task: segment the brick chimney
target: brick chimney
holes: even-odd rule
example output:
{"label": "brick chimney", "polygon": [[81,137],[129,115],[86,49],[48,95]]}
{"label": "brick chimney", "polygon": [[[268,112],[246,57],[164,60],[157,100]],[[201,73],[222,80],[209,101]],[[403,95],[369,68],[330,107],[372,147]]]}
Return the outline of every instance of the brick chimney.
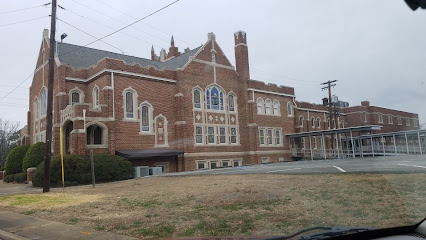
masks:
{"label": "brick chimney", "polygon": [[179,51],[178,53],[178,48],[174,46],[174,39],[172,34],[171,41],[171,45],[169,49],[169,52],[167,57],[169,58],[173,56],[175,57],[180,55]]}
{"label": "brick chimney", "polygon": [[370,106],[370,102],[368,101],[362,101],[361,104],[361,106],[369,107]]}
{"label": "brick chimney", "polygon": [[152,44],[151,53],[151,60],[156,60],[156,57],[155,52]]}
{"label": "brick chimney", "polygon": [[247,43],[247,37],[245,32],[240,30],[234,33],[235,46],[235,50],[236,70],[237,72],[240,76],[241,77],[246,80],[250,79],[249,68],[248,48]]}

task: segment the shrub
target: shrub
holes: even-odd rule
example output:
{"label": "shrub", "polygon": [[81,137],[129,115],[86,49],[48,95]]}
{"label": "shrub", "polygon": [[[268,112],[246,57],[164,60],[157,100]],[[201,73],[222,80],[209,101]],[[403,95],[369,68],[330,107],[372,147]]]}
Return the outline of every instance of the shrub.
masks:
{"label": "shrub", "polygon": [[31,145],[26,154],[23,160],[22,167],[24,174],[27,170],[27,168],[34,167],[36,167],[44,160],[46,148],[46,143],[42,142],[38,142],[38,143]]}
{"label": "shrub", "polygon": [[22,183],[26,181],[26,177],[27,177],[25,173],[18,173],[16,174],[8,175],[4,178],[5,182],[9,183],[12,182]]}
{"label": "shrub", "polygon": [[[105,154],[100,155],[94,155],[95,175],[96,182],[103,182],[123,180],[131,178],[133,169],[131,163],[123,158],[115,155]],[[91,173],[90,158],[87,156],[73,155],[64,155],[64,173],[65,185],[69,186],[81,184],[88,184],[92,182]],[[62,186],[62,177],[60,156],[53,156],[51,160],[51,176],[50,181],[52,187],[58,186]],[[43,183],[44,169],[44,160],[37,168],[36,173],[33,179],[33,186],[37,187],[41,187]]]}
{"label": "shrub", "polygon": [[5,170],[7,175],[15,174],[16,173],[20,173],[22,170],[22,163],[25,156],[30,146],[28,145],[23,145],[14,148],[9,152],[5,165]]}

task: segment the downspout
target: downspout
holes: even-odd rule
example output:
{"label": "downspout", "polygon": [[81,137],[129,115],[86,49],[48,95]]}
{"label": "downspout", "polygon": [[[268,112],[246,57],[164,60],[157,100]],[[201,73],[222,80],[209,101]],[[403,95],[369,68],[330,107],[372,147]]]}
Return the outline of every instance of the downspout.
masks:
{"label": "downspout", "polygon": [[86,109],[83,109],[83,125],[86,132]]}
{"label": "downspout", "polygon": [[115,95],[114,80],[114,74],[115,73],[111,72],[111,81],[113,97],[113,120],[115,120]]}

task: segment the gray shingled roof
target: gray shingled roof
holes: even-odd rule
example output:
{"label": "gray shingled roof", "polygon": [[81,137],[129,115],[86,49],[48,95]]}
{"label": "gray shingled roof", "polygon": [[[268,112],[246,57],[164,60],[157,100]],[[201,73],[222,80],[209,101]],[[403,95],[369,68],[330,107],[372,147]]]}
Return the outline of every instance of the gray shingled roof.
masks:
{"label": "gray shingled roof", "polygon": [[95,65],[104,58],[109,58],[113,59],[122,60],[127,64],[132,65],[136,64],[140,64],[142,67],[153,66],[159,69],[175,70],[178,68],[182,68],[188,61],[190,56],[193,56],[198,50],[201,46],[182,54],[179,56],[169,60],[165,62],[155,61],[147,59],[115,53],[91,48],[74,45],[66,43],[61,43],[57,42],[57,51],[59,59],[62,64],[70,66],[76,69],[81,68],[87,68],[91,66]]}

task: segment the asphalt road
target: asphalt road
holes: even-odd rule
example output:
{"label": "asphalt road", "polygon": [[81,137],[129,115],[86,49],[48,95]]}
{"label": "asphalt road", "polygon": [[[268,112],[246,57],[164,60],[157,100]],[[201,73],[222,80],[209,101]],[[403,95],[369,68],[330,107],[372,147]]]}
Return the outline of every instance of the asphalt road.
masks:
{"label": "asphalt road", "polygon": [[257,165],[236,167],[234,168],[223,168],[207,170],[199,170],[186,172],[172,173],[163,175],[175,176],[186,175],[202,175],[241,174],[257,174],[261,173],[272,174],[314,174],[337,173],[345,174],[350,173],[396,173],[400,174],[411,173],[426,173],[426,155],[402,155],[400,156],[388,156],[376,157],[354,158],[323,160],[308,160]]}

